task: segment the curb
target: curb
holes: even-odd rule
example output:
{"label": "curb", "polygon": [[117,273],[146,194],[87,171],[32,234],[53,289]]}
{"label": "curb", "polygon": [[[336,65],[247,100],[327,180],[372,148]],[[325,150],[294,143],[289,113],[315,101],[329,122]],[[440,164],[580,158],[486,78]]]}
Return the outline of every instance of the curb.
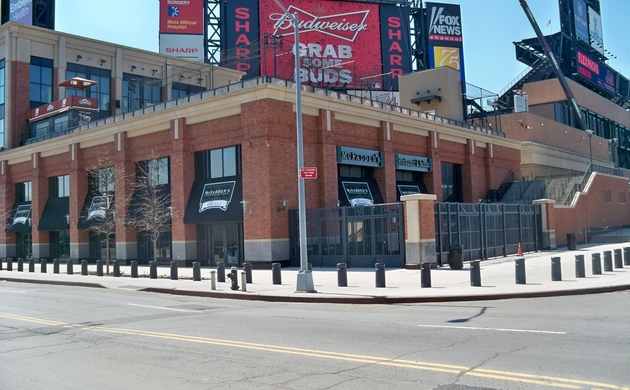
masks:
{"label": "curb", "polygon": [[46,280],[27,279],[19,278],[14,278],[0,277],[0,281],[5,282],[24,283],[41,284],[50,285],[73,286],[77,287],[100,288],[106,289],[108,288],[100,284],[95,283],[79,282],[58,281]]}

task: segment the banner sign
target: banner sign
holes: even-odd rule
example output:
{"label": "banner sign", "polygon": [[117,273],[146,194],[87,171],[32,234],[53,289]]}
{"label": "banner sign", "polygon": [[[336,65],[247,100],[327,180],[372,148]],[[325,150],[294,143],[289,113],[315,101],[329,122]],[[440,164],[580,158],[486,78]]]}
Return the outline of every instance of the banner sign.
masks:
{"label": "banner sign", "polygon": [[603,89],[612,94],[616,94],[616,81],[617,73],[604,64],[592,58],[585,53],[577,49],[578,74]]}
{"label": "banner sign", "polygon": [[429,64],[430,68],[435,68],[443,66],[448,66],[460,71],[464,89],[465,89],[465,74],[463,50],[463,31],[462,27],[460,6],[455,4],[430,3],[426,3],[426,15],[427,33],[429,44]]}
{"label": "banner sign", "polygon": [[199,213],[203,212],[203,211],[216,208],[226,212],[232,199],[236,182],[234,181],[228,181],[230,182],[210,183],[204,185],[202,194],[199,201]]}
{"label": "banner sign", "polygon": [[404,7],[381,4],[380,9],[381,39],[383,66],[382,72],[385,76],[383,89],[388,90],[399,90],[398,81],[399,76],[411,72],[411,56],[410,49],[411,45],[409,41],[410,34],[409,29],[409,7]]}
{"label": "banner sign", "polygon": [[28,25],[32,25],[33,13],[33,7],[32,0],[10,0],[10,9],[9,20],[22,23]]}
{"label": "banner sign", "polygon": [[159,39],[160,53],[170,55],[179,58],[200,61],[204,61],[204,36],[202,35],[163,34],[161,34]]}
{"label": "banner sign", "polygon": [[193,34],[204,35],[204,0],[160,0],[160,34]]}
{"label": "banner sign", "polygon": [[241,0],[239,1],[227,1],[225,7],[225,12],[226,26],[223,35],[224,42],[222,44],[225,48],[225,66],[247,73],[243,79],[260,76],[259,60],[259,48],[258,44],[259,34],[258,0]]}
{"label": "banner sign", "polygon": [[586,2],[583,0],[573,0],[574,17],[575,29],[576,37],[585,42],[590,44],[589,40],[588,19]]}
{"label": "banner sign", "polygon": [[351,206],[355,206],[370,205],[375,204],[369,187],[366,182],[342,182],[343,187],[348,200]]}
{"label": "banner sign", "polygon": [[72,109],[80,111],[99,111],[97,98],[88,98],[77,96],[72,96],[70,97],[64,98],[36,108],[32,109],[27,112],[27,119],[32,123],[46,118]]}
{"label": "banner sign", "polygon": [[419,186],[413,185],[398,185],[398,189],[400,194],[400,196],[418,194],[422,193],[421,192]]}
{"label": "banner sign", "polygon": [[384,167],[384,152],[347,147],[337,146],[337,162],[342,164],[366,166],[377,167]]}
{"label": "banner sign", "polygon": [[601,17],[592,7],[588,7],[589,22],[590,44],[594,48],[602,54],[604,54],[603,29],[602,31]]}
{"label": "banner sign", "polygon": [[432,172],[432,159],[425,157],[419,157],[408,155],[400,154],[396,154],[395,159],[396,169],[405,170],[424,172]]}

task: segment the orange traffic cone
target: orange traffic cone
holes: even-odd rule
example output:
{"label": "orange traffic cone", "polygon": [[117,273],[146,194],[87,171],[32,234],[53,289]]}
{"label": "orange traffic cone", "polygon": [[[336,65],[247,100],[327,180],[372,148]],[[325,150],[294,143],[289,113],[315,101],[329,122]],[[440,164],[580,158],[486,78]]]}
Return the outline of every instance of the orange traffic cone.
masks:
{"label": "orange traffic cone", "polygon": [[519,241],[518,247],[517,256],[523,256],[522,247],[521,249],[521,244]]}

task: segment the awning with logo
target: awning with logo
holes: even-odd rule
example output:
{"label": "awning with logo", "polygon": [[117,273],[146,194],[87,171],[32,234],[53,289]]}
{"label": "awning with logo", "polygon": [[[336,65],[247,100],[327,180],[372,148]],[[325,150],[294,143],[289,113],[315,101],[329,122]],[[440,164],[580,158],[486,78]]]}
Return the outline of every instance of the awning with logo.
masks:
{"label": "awning with logo", "polygon": [[339,177],[338,185],[338,189],[340,204],[341,207],[352,206],[357,206],[375,204],[380,204],[384,203],[376,180],[373,178],[340,177]]}
{"label": "awning with logo", "polygon": [[88,229],[101,220],[107,206],[107,201],[113,204],[114,200],[113,193],[108,196],[109,200],[104,195],[96,193],[91,193],[86,196],[80,217],[77,226],[80,229]]}
{"label": "awning with logo", "polygon": [[428,192],[426,186],[423,181],[417,182],[401,181],[397,181],[397,201],[400,201],[400,197],[404,195],[419,194],[427,194]]}
{"label": "awning with logo", "polygon": [[191,224],[200,224],[218,222],[234,222],[243,220],[243,214],[242,177],[238,176],[228,178],[210,179],[199,179],[195,180],[189,198],[184,217],[184,223]]}
{"label": "awning with logo", "polygon": [[62,197],[58,198],[49,198],[46,203],[41,219],[38,225],[38,231],[57,231],[69,229],[68,217],[69,213],[69,197]]}
{"label": "awning with logo", "polygon": [[13,205],[6,229],[5,228],[6,232],[18,233],[22,233],[31,232],[31,209],[32,207],[31,202],[18,202]]}

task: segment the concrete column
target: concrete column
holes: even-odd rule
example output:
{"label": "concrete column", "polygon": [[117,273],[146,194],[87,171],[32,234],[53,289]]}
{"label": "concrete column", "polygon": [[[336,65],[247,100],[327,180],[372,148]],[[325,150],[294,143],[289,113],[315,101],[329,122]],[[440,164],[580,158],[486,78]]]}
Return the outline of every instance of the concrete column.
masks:
{"label": "concrete column", "polygon": [[88,174],[83,161],[83,155],[78,143],[69,144],[70,164],[70,173],[69,171],[70,183],[69,216],[70,222],[69,226],[70,234],[70,257],[74,259],[80,259],[89,257],[89,232],[86,230],[81,230],[77,227],[88,190]]}
{"label": "concrete column", "polygon": [[404,202],[405,217],[405,231],[406,265],[407,268],[419,268],[422,263],[437,263],[436,248],[435,227],[434,204],[436,200],[436,195],[422,194],[408,195],[402,196],[400,200]]}
{"label": "concrete column", "polygon": [[129,161],[126,132],[116,133],[114,141],[116,153],[115,170],[115,183],[117,184],[115,190],[115,200],[117,204],[117,209],[126,211],[117,217],[121,219],[116,227],[116,258],[122,260],[129,260],[137,258],[137,235],[134,228],[126,226],[124,222],[128,205],[124,205],[125,199],[130,199],[133,192],[133,182],[135,182],[135,165],[133,161]]}
{"label": "concrete column", "polygon": [[[8,174],[8,163],[4,160],[0,160],[0,186],[3,190],[0,191],[0,214],[3,222],[8,222],[15,199],[15,184],[9,181]],[[16,233],[7,233],[4,228],[0,230],[0,257],[15,257],[16,253]]]}
{"label": "concrete column", "polygon": [[31,158],[32,168],[32,209],[31,213],[32,221],[32,255],[34,258],[49,257],[49,231],[39,231],[38,228],[48,197],[48,178],[44,177],[43,171],[40,167],[41,163],[41,154],[37,152],[32,154]]}
{"label": "concrete column", "polygon": [[543,250],[551,250],[556,249],[556,239],[555,220],[554,216],[555,206],[555,200],[545,199],[535,200],[534,199],[533,204],[542,204],[542,211],[541,215],[542,223],[543,245]]}

